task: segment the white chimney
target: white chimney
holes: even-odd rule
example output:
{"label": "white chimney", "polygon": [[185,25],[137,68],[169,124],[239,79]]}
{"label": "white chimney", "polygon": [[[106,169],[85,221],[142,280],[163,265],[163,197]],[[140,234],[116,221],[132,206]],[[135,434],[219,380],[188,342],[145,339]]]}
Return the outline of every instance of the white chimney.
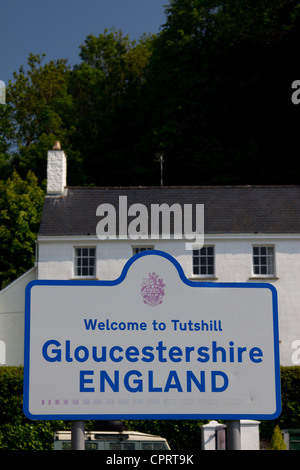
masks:
{"label": "white chimney", "polygon": [[64,190],[66,186],[67,173],[66,154],[61,149],[60,142],[56,141],[52,149],[48,151],[47,162],[47,195],[56,195],[63,194]]}

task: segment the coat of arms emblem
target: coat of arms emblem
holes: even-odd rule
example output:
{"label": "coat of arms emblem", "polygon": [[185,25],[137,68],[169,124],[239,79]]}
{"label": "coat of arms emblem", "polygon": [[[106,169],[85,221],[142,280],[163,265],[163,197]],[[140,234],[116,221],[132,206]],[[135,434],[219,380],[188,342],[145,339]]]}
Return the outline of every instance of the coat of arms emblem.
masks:
{"label": "coat of arms emblem", "polygon": [[153,272],[154,273],[149,273],[149,277],[144,279],[141,285],[141,293],[144,303],[150,306],[156,306],[162,303],[163,298],[165,294],[164,289],[165,285],[163,279],[159,278],[159,275]]}

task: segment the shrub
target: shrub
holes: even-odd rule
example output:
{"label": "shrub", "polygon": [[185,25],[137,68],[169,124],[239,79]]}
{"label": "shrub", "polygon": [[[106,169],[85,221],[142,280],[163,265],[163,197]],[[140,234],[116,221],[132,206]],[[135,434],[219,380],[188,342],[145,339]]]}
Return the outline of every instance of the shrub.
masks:
{"label": "shrub", "polygon": [[273,434],[271,439],[270,450],[286,450],[286,445],[283,438],[282,434],[278,425],[276,425],[274,429]]}

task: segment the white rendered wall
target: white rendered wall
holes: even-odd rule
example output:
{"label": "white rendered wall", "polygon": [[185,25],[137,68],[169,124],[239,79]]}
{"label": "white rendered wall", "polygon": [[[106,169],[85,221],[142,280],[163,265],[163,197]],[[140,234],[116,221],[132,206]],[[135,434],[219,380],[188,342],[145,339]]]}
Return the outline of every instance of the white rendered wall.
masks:
{"label": "white rendered wall", "polygon": [[22,276],[2,290],[0,292],[0,336],[2,355],[3,358],[3,347],[5,350],[5,365],[11,366],[14,365],[18,366],[23,364],[24,352],[24,309],[25,289],[27,284],[32,280],[36,279],[36,268],[32,268]]}
{"label": "white rendered wall", "polygon": [[[101,241],[96,238],[91,238],[56,240],[51,242],[41,238],[39,242],[39,252],[38,275],[39,279],[74,279],[74,247],[91,246],[96,247],[96,279],[111,280],[119,277],[126,262],[132,255],[134,246],[150,245],[156,249],[164,251],[175,257],[181,265],[187,278],[215,282],[266,282],[272,284],[276,287],[278,295],[280,353],[280,360],[282,365],[294,365],[292,361],[292,343],[300,338],[300,238],[267,237],[251,236],[233,237],[229,235],[225,236],[206,236],[205,244],[214,245],[215,249],[215,278],[200,278],[192,275],[192,252],[185,250],[185,242],[180,240],[172,241],[168,240],[150,241],[111,240]],[[273,245],[275,249],[275,257],[276,271],[274,277],[268,278],[252,276],[252,244]]]}

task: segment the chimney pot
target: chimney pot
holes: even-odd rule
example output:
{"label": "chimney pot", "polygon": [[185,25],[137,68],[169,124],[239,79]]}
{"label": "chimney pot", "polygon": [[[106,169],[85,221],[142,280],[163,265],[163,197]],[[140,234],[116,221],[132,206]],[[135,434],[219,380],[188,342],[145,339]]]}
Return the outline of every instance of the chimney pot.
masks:
{"label": "chimney pot", "polygon": [[54,146],[53,144],[52,150],[61,150],[61,146],[59,141],[55,141]]}

